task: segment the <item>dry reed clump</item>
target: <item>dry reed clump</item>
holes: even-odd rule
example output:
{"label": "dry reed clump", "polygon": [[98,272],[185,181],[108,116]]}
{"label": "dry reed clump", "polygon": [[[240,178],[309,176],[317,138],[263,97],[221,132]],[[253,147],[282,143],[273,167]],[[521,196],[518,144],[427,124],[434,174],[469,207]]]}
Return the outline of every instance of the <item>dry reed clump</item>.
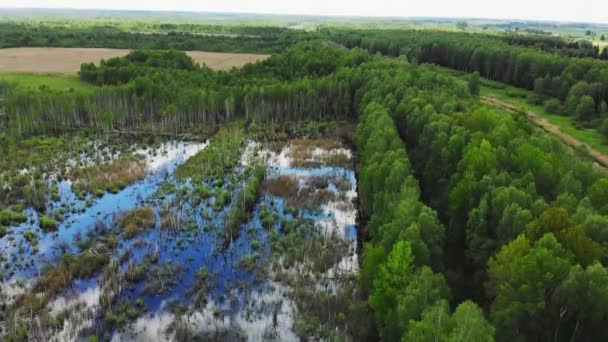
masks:
{"label": "dry reed clump", "polygon": [[161,210],[160,215],[160,224],[162,229],[173,230],[179,230],[180,226],[180,215],[171,211],[168,207],[165,207]]}
{"label": "dry reed clump", "polygon": [[323,165],[339,167],[346,168],[351,166],[351,160],[347,154],[337,151],[331,151],[326,154],[322,155],[321,160]]}
{"label": "dry reed clump", "polygon": [[291,197],[298,194],[298,182],[296,178],[291,176],[286,175],[282,175],[274,178],[268,178],[264,184],[264,188],[268,193],[285,198]]}
{"label": "dry reed clump", "polygon": [[144,161],[136,161],[121,159],[110,163],[95,165],[77,169],[73,169],[70,173],[69,177],[78,191],[83,191],[94,194],[99,195],[103,194],[103,192],[108,191],[115,193],[124,188],[128,185],[145,177],[146,169],[146,165]]}
{"label": "dry reed clump", "polygon": [[321,138],[317,139],[296,139],[290,142],[293,147],[313,149],[318,148],[328,150],[330,150],[342,147],[341,143],[338,140],[329,138]]}
{"label": "dry reed clump", "polygon": [[331,139],[297,139],[290,142],[289,147],[289,156],[295,160],[307,160],[312,159],[314,149],[331,150],[336,149],[342,147],[338,141]]}
{"label": "dry reed clump", "polygon": [[298,139],[292,141],[289,146],[288,155],[292,160],[292,166],[296,167],[309,168],[324,166],[349,167],[351,161],[348,155],[342,151],[336,150],[343,147],[339,141],[332,139]]}
{"label": "dry reed clump", "polygon": [[314,177],[307,182],[304,186],[300,187],[298,181],[295,177],[288,175],[282,175],[277,177],[267,179],[264,185],[265,190],[272,195],[278,196],[284,199],[287,205],[297,207],[312,208],[317,207],[334,199],[336,194],[328,189],[329,181],[328,177]]}

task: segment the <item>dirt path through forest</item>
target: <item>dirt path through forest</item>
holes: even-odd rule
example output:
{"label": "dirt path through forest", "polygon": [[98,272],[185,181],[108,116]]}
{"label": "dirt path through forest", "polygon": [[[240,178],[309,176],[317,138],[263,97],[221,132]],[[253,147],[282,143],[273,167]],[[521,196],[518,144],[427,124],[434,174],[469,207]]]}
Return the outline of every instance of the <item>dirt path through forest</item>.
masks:
{"label": "dirt path through forest", "polygon": [[[608,155],[605,154],[588,146],[572,136],[562,131],[559,126],[551,123],[545,118],[531,111],[526,111],[525,113],[528,119],[547,132],[556,136],[568,145],[576,149],[583,150],[597,162],[604,167],[608,167]],[[482,102],[488,105],[502,109],[511,112],[515,112],[519,111],[515,105],[487,96],[481,96],[480,98]]]}

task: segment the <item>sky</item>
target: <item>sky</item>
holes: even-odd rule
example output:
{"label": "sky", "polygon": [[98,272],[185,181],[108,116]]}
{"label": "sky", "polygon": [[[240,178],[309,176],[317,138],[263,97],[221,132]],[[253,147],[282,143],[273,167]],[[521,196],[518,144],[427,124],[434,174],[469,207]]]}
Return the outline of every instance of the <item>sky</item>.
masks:
{"label": "sky", "polygon": [[370,0],[364,1],[356,0],[207,0],[42,0],[0,0],[0,7],[113,9],[130,10],[192,11],[207,12],[234,12],[284,14],[341,15],[354,16],[447,17],[553,20],[560,21],[582,21],[608,23],[608,0]]}

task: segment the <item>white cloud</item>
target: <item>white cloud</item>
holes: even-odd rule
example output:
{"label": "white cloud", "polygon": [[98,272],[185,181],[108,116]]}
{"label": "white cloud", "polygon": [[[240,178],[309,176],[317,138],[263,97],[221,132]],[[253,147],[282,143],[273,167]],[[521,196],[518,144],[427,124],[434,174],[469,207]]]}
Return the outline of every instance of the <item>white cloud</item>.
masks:
{"label": "white cloud", "polygon": [[608,23],[608,1],[594,0],[439,0],[380,0],[368,1],[334,0],[190,0],[173,1],[159,0],[135,1],[113,0],[1,0],[0,7],[80,8],[97,9],[165,10],[226,12],[242,12],[288,14],[356,15],[365,16],[423,16],[533,19],[571,21],[590,21]]}

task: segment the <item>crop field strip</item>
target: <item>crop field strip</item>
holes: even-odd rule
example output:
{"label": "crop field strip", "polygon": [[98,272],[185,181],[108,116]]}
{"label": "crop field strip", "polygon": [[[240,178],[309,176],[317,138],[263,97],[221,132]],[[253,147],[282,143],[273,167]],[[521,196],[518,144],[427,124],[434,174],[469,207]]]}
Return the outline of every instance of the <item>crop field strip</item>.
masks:
{"label": "crop field strip", "polygon": [[[124,49],[86,48],[44,48],[16,48],[0,49],[0,72],[49,73],[77,73],[82,63],[99,63],[102,59],[106,60],[115,57],[124,57],[132,50]],[[199,51],[188,51],[187,54],[197,63],[204,64],[210,68],[218,70],[226,70],[263,60],[269,57],[268,55],[258,54],[209,52]]]}

